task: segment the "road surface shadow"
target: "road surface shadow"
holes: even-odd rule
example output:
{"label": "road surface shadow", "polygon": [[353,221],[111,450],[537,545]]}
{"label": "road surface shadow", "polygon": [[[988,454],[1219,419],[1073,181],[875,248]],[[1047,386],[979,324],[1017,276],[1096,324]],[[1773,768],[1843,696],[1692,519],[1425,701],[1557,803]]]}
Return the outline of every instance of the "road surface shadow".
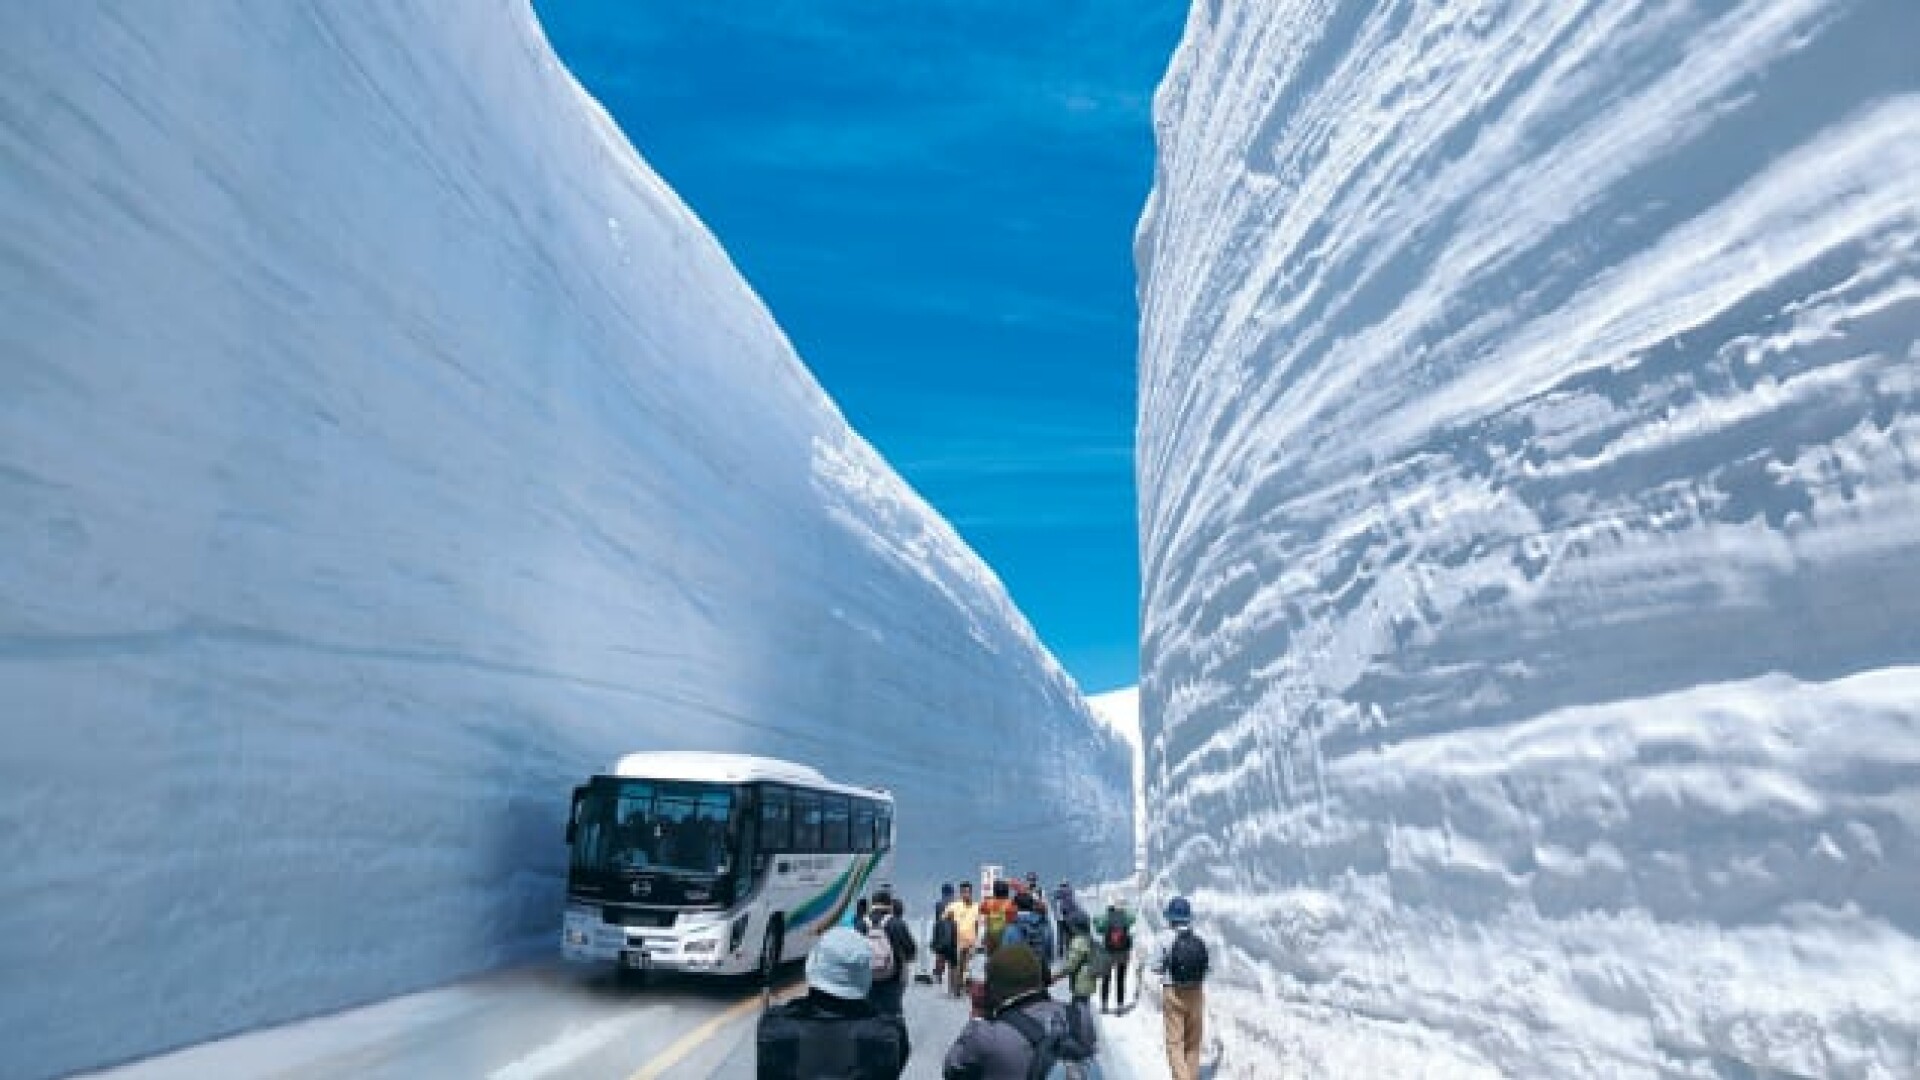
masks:
{"label": "road surface shadow", "polygon": [[[644,1001],[653,996],[693,997],[714,1000],[734,1001],[762,989],[762,981],[757,973],[742,976],[708,975],[670,971],[649,971],[642,978],[607,970],[591,969],[568,972],[568,979],[578,992],[597,999]],[[785,962],[777,970],[772,983],[776,995],[803,978],[804,959]]]}

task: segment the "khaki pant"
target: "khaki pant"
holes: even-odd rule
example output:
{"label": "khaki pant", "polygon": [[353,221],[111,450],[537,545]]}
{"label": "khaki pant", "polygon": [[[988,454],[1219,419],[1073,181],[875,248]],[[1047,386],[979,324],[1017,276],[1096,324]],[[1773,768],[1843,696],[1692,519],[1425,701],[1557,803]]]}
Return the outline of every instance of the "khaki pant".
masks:
{"label": "khaki pant", "polygon": [[966,985],[966,973],[973,949],[960,947],[956,951],[956,961],[948,967],[947,977],[948,989],[951,996],[958,997],[964,992]]}
{"label": "khaki pant", "polygon": [[1168,1060],[1173,1080],[1198,1080],[1204,1029],[1204,987],[1199,984],[1180,986],[1163,987],[1163,1021]]}

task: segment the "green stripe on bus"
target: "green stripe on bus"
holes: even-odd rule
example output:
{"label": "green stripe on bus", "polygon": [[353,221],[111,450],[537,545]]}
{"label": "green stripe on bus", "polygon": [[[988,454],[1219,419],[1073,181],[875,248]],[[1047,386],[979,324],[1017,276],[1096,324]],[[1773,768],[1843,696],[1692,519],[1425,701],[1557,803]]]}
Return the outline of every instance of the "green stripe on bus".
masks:
{"label": "green stripe on bus", "polygon": [[852,864],[820,893],[786,916],[789,927],[810,923],[806,932],[818,934],[840,921],[851,905],[853,899],[865,886],[883,853],[877,853],[870,856],[857,857]]}

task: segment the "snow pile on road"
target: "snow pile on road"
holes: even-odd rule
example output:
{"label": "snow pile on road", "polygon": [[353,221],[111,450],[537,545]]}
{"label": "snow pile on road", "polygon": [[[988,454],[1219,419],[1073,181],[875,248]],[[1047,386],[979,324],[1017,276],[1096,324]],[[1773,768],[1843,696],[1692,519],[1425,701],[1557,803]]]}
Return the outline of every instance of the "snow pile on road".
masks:
{"label": "snow pile on road", "polygon": [[1920,192],[1920,8],[1900,0],[1753,0],[1723,5],[1502,0],[1460,5],[1206,2],[1198,3],[1158,100],[1159,175],[1137,239],[1142,285],[1143,712],[1154,894],[1191,893],[1221,962],[1213,1002],[1225,1033],[1224,1075],[1905,1076],[1920,1072]]}
{"label": "snow pile on road", "polygon": [[0,681],[9,745],[0,774],[0,971],[8,1075],[47,1075],[423,986],[557,945],[564,805],[570,785],[632,748],[706,748],[786,756],[902,793],[900,883],[918,889],[988,858],[1096,879],[1127,867],[1127,748],[1104,730],[985,566],[844,422],[715,242],[555,61],[524,0],[439,5],[25,4],[9,10],[0,66]]}

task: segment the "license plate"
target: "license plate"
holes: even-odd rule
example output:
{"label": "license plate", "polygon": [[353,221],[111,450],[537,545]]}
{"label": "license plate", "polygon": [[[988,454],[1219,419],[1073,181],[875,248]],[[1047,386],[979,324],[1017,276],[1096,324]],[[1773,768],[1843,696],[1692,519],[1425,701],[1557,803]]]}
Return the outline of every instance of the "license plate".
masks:
{"label": "license plate", "polygon": [[646,969],[650,967],[650,956],[645,950],[631,950],[621,952],[621,964],[630,969]]}

